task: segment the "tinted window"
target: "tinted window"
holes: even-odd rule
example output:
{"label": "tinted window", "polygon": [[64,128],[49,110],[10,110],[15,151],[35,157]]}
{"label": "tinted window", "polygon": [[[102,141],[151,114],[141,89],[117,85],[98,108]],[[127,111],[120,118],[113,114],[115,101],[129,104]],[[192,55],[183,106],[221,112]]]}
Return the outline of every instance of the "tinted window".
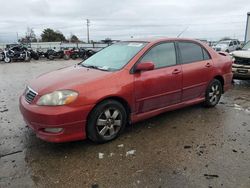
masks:
{"label": "tinted window", "polygon": [[151,61],[155,64],[155,68],[159,68],[168,66],[175,65],[176,63],[176,58],[175,47],[174,43],[164,43],[156,46],[151,49],[146,54],[142,59],[141,62],[150,61]]}
{"label": "tinted window", "polygon": [[198,61],[202,61],[203,59],[203,53],[202,48],[198,45],[193,43],[187,42],[180,42],[179,45],[179,47],[182,59],[182,63],[189,63]]}
{"label": "tinted window", "polygon": [[235,41],[232,42],[234,43],[232,44],[237,45],[237,42]]}
{"label": "tinted window", "polygon": [[233,42],[230,42],[229,46],[233,46]]}

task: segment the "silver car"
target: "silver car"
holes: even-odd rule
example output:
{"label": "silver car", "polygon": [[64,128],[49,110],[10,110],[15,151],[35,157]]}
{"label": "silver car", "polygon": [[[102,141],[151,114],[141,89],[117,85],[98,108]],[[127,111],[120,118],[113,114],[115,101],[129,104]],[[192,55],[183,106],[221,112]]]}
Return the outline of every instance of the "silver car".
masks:
{"label": "silver car", "polygon": [[213,47],[214,50],[219,51],[223,51],[228,53],[236,50],[240,49],[240,44],[239,40],[233,39],[231,40],[224,40],[220,41],[214,46]]}
{"label": "silver car", "polygon": [[241,50],[230,53],[230,55],[232,55],[234,62],[232,67],[233,75],[234,73],[234,78],[239,79],[250,79],[250,41],[248,41]]}

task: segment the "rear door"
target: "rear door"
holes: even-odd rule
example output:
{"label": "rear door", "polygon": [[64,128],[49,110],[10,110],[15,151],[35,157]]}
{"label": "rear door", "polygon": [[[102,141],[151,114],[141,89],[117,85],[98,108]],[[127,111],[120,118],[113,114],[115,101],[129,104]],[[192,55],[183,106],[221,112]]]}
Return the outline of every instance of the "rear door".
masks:
{"label": "rear door", "polygon": [[211,75],[213,66],[213,63],[209,54],[202,46],[197,43],[191,42],[187,41],[189,42],[178,42],[178,46],[180,53],[181,64],[183,73],[183,82],[182,101],[186,101],[194,99],[201,97],[205,95],[205,91],[208,83],[211,79]]}
{"label": "rear door", "polygon": [[135,92],[136,108],[138,113],[141,113],[156,109],[162,108],[174,104],[179,103],[181,100],[182,75],[181,66],[177,64],[177,58],[175,44],[174,42],[167,42],[158,44],[150,49],[142,58],[138,63],[149,61],[153,62],[156,65],[154,70],[135,73]]}

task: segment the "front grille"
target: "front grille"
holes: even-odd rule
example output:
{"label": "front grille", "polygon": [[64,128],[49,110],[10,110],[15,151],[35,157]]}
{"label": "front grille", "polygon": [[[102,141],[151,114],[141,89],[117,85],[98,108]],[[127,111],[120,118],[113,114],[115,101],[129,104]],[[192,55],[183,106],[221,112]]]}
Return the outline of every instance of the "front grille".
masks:
{"label": "front grille", "polygon": [[235,57],[235,64],[248,65],[250,65],[250,58],[247,58]]}
{"label": "front grille", "polygon": [[34,91],[34,90],[29,87],[27,87],[25,91],[25,95],[24,93],[26,101],[29,103],[31,103],[34,99],[38,93]]}

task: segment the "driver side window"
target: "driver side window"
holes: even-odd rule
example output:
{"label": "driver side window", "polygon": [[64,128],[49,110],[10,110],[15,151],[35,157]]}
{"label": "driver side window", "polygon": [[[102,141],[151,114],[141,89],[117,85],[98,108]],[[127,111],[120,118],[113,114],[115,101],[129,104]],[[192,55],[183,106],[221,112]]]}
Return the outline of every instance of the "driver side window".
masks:
{"label": "driver side window", "polygon": [[173,42],[168,42],[170,43],[163,43],[153,47],[153,48],[149,50],[146,54],[141,60],[140,62],[144,62],[149,61],[153,62],[155,64],[155,68],[159,68],[166,67],[174,65],[176,65],[176,57],[175,46]]}

